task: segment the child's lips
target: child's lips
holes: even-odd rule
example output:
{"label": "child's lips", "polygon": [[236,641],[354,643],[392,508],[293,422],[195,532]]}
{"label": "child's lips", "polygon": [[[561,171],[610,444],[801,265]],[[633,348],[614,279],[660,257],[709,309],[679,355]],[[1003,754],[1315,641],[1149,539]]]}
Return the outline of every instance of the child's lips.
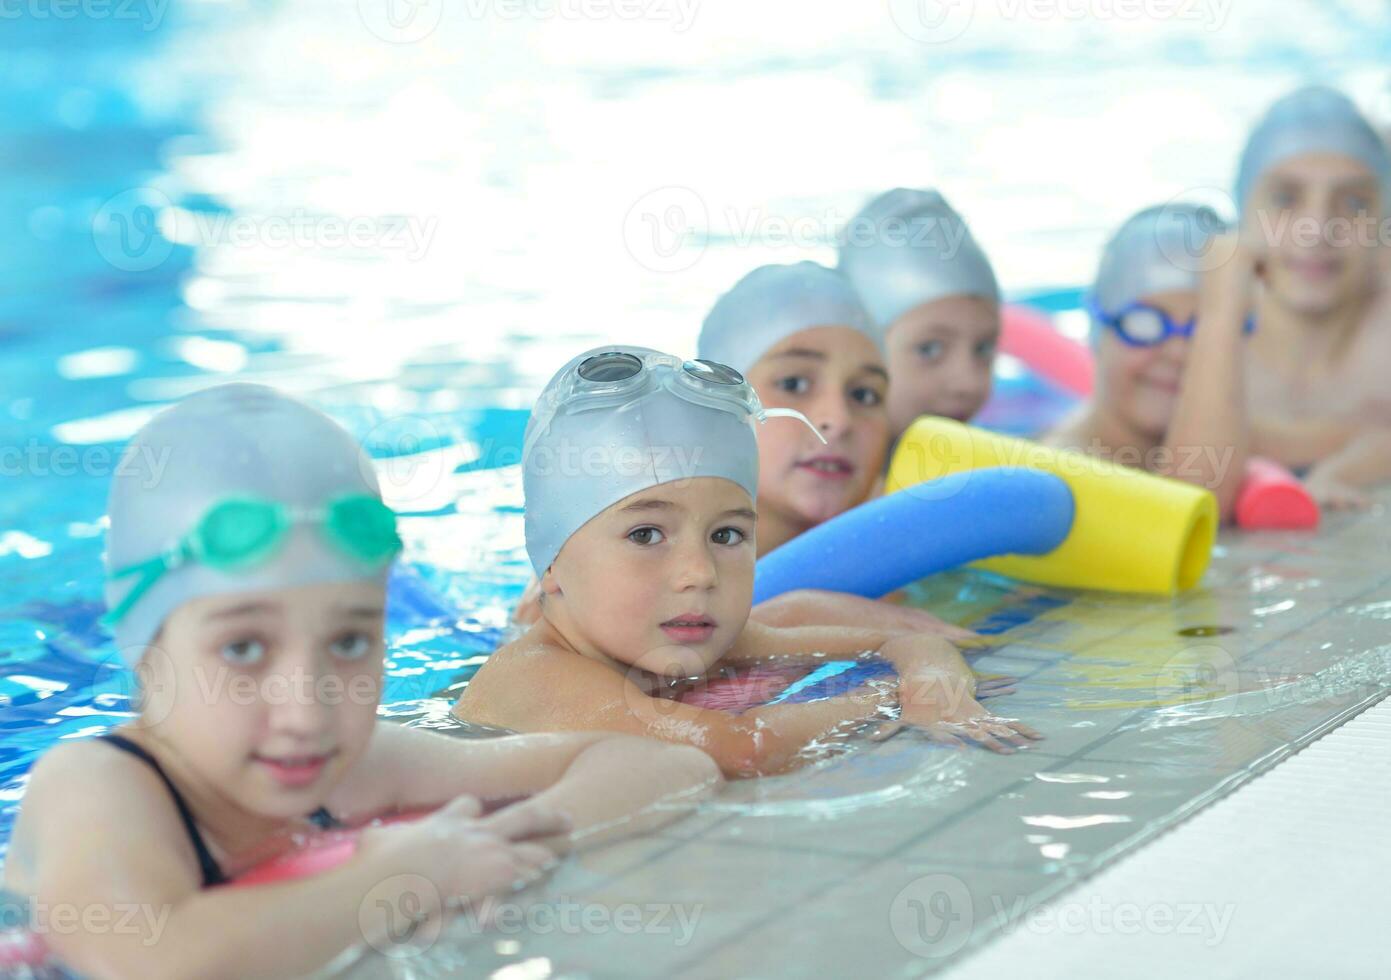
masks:
{"label": "child's lips", "polygon": [[717,624],[707,616],[693,615],[677,617],[662,623],[660,628],[668,638],[680,643],[698,643],[709,639],[715,631]]}
{"label": "child's lips", "polygon": [[254,761],[263,767],[276,782],[285,787],[302,787],[313,783],[319,778],[330,760],[336,754],[336,750],[332,752],[318,754],[271,756],[258,754],[253,757]]}
{"label": "child's lips", "polygon": [[853,476],[856,468],[853,462],[846,457],[835,455],[820,455],[796,462],[795,468],[809,473],[817,478],[836,481],[845,480]]}

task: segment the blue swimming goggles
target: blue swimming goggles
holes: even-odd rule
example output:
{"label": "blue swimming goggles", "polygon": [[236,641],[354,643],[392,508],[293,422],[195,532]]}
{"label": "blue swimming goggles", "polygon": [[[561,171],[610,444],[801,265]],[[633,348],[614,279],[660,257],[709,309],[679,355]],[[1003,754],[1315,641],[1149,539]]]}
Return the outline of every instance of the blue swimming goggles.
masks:
{"label": "blue swimming goggles", "polygon": [[[1125,343],[1134,347],[1148,347],[1162,344],[1171,337],[1192,337],[1196,324],[1196,316],[1178,324],[1163,309],[1138,301],[1131,302],[1114,313],[1107,313],[1093,300],[1089,300],[1088,307],[1090,314],[1097,322],[1110,329]],[[1249,335],[1256,329],[1253,317],[1247,317],[1243,329],[1244,333]]]}

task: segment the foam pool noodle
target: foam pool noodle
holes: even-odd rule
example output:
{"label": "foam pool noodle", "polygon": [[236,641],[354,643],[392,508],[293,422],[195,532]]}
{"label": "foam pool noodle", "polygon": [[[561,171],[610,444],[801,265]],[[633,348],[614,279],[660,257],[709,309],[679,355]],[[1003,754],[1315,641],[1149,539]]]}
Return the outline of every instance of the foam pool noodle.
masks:
{"label": "foam pool noodle", "polygon": [[888,474],[886,490],[892,492],[952,474],[986,467],[1029,466],[1057,475],[1067,483],[1075,498],[1076,514],[1070,531],[1059,547],[1041,556],[1009,555],[977,562],[975,566],[1029,582],[1056,586],[1166,595],[1196,586],[1208,566],[1219,520],[1216,498],[1211,492],[1179,481],[1157,476],[1070,450],[1056,450],[1021,439],[1008,437],[946,419],[926,416],[913,423],[901,439]]}
{"label": "foam pool noodle", "polygon": [[1251,458],[1247,463],[1243,480],[1235,503],[1235,523],[1243,529],[1315,529],[1320,522],[1320,508],[1299,480],[1289,471],[1275,462],[1260,458]]}

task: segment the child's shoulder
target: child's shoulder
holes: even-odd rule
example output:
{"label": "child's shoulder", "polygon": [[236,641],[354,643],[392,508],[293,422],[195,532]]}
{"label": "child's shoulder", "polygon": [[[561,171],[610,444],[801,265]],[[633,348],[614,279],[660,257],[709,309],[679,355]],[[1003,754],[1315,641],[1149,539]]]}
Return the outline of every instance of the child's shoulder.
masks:
{"label": "child's shoulder", "polygon": [[558,692],[579,693],[590,682],[604,682],[611,676],[616,685],[623,684],[623,675],[564,646],[542,620],[521,636],[499,648],[488,658],[469,682],[455,708],[455,715],[470,721],[517,729],[536,709],[542,700],[535,697],[538,691],[548,692],[552,701]]}

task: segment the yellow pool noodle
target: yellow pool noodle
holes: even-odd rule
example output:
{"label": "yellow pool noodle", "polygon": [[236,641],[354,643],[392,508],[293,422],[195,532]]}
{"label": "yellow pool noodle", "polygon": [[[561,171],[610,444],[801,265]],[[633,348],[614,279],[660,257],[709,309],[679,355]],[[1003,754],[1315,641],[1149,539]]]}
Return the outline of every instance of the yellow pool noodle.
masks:
{"label": "yellow pool noodle", "polygon": [[886,492],[907,489],[948,474],[985,467],[1028,466],[1059,476],[1073,489],[1076,515],[1070,532],[1057,549],[1043,556],[1004,556],[976,562],[974,566],[1029,582],[1066,587],[1168,595],[1197,585],[1209,562],[1219,520],[1216,497],[1206,489],[1099,459],[1076,451],[1052,449],[1030,441],[1009,437],[940,417],[924,416],[909,426],[896,449],[886,480]]}

